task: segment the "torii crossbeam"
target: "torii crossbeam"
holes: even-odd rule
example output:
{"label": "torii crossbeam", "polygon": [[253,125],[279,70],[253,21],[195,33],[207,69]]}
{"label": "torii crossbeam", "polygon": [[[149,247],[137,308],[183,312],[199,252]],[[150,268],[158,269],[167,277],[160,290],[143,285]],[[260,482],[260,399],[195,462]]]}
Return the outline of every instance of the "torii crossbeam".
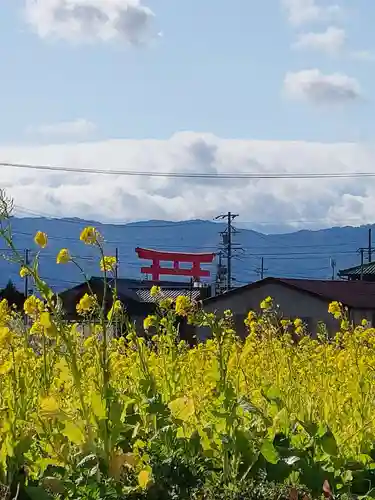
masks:
{"label": "torii crossbeam", "polygon": [[[161,275],[183,276],[187,276],[198,280],[204,277],[210,277],[210,271],[201,268],[201,264],[211,264],[215,257],[215,253],[192,253],[170,252],[156,251],[156,250],[140,248],[139,247],[135,249],[140,259],[152,260],[152,265],[149,267],[142,267],[141,272],[145,274],[151,274],[153,281],[159,281]],[[173,262],[173,267],[161,267],[160,262]],[[180,263],[191,263],[191,268],[189,269],[180,268]]]}

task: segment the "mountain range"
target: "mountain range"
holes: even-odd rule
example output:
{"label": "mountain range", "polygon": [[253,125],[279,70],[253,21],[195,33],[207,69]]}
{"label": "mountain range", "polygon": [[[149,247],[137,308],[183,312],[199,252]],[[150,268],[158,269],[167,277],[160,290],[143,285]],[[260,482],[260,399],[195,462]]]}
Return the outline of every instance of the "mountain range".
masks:
{"label": "mountain range", "polygon": [[[89,276],[99,275],[99,258],[92,247],[84,245],[79,239],[80,231],[87,225],[95,225],[105,237],[107,255],[114,255],[117,247],[119,256],[119,277],[134,278],[142,278],[140,267],[148,263],[138,259],[134,248],[141,247],[169,251],[198,252],[219,252],[221,240],[220,233],[226,229],[225,223],[200,220],[173,222],[154,220],[118,225],[96,223],[79,219],[54,219],[38,217],[39,218],[12,218],[12,226],[15,245],[22,255],[29,248],[31,259],[37,250],[33,240],[36,231],[41,230],[48,234],[49,240],[47,248],[40,253],[40,274],[58,291],[69,288],[82,281],[80,273],[74,265],[56,265],[56,255],[61,248],[68,248]],[[375,226],[337,227],[315,231],[304,230],[285,234],[264,234],[251,230],[238,228],[232,239],[235,247],[233,262],[233,274],[237,286],[259,279],[262,256],[264,264],[264,276],[327,279],[332,277],[331,261],[335,261],[337,270],[360,264],[359,247],[368,247],[368,229]],[[19,275],[19,266],[8,261],[9,254],[4,243],[0,243],[5,258],[0,259],[0,286],[4,286],[10,278],[20,290],[24,286]],[[212,265],[210,268],[212,279],[216,276],[216,265]]]}

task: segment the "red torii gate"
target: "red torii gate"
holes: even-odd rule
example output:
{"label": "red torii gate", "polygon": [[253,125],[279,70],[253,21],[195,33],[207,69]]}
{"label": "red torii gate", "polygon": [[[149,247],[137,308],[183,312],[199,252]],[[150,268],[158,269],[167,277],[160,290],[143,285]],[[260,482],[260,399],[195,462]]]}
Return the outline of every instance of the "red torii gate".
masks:
{"label": "red torii gate", "polygon": [[[156,250],[140,248],[139,247],[135,249],[140,259],[152,260],[152,265],[149,267],[142,267],[141,272],[145,274],[152,274],[152,281],[160,281],[160,275],[188,276],[198,280],[203,277],[210,277],[210,271],[201,269],[201,264],[211,264],[215,257],[215,253],[192,253],[170,252],[156,251]],[[163,261],[168,262],[173,262],[173,268],[167,267],[161,267],[159,263]],[[180,263],[191,263],[192,267],[189,269],[180,268]]]}

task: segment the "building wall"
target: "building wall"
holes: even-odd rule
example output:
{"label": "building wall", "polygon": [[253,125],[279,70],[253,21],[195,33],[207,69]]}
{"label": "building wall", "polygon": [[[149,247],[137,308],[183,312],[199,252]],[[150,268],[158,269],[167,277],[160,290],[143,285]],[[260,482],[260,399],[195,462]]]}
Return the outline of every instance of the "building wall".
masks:
{"label": "building wall", "polygon": [[357,309],[359,310],[352,310],[350,313],[350,318],[356,325],[360,324],[363,319],[365,319],[373,326],[371,327],[375,327],[375,310],[361,310]]}
{"label": "building wall", "polygon": [[[283,316],[292,319],[298,317],[302,319],[307,325],[313,336],[316,332],[319,321],[325,323],[330,332],[336,332],[338,327],[338,323],[328,312],[328,307],[329,303],[308,294],[295,290],[289,288],[278,283],[267,283],[260,287],[233,294],[229,294],[227,297],[223,296],[218,300],[206,303],[204,307],[205,311],[210,312],[216,311],[220,314],[229,309],[233,312],[238,334],[244,336],[246,331],[243,321],[247,314],[251,310],[260,311],[260,303],[269,296],[273,298],[275,305],[278,305]],[[197,336],[205,338],[209,333],[201,328]]]}

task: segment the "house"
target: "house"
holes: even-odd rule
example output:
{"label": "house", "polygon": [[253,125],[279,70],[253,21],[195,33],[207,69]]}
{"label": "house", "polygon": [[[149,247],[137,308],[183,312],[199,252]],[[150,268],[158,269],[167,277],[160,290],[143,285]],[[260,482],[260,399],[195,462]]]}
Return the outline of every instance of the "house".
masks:
{"label": "house", "polygon": [[[273,298],[275,304],[279,306],[284,317],[292,319],[299,317],[304,321],[309,330],[313,334],[317,331],[318,323],[323,322],[331,333],[336,333],[339,324],[328,312],[328,306],[333,301],[337,301],[348,307],[351,320],[358,324],[364,318],[375,325],[375,282],[357,281],[339,281],[275,278],[267,278],[230,291],[224,294],[209,298],[203,301],[204,310],[208,312],[216,312],[220,314],[229,309],[233,312],[237,333],[242,336],[246,334],[246,329],[243,322],[249,310],[259,311],[261,302],[269,296]],[[199,337],[208,335],[203,330],[196,333]]]}
{"label": "house", "polygon": [[370,262],[365,264],[342,270],[338,271],[338,277],[352,281],[360,281],[375,282],[375,262]]}
{"label": "house", "polygon": [[[128,279],[118,278],[116,282],[118,299],[123,303],[126,309],[127,316],[135,326],[138,333],[143,334],[143,321],[149,314],[153,314],[156,310],[158,299],[151,296],[151,288],[155,285],[160,287],[162,291],[163,297],[175,299],[180,295],[187,295],[193,300],[202,300],[210,296],[210,287],[203,285],[199,287],[195,286],[193,282],[159,281]],[[83,318],[79,317],[76,310],[76,306],[85,293],[93,293],[97,296],[99,303],[103,302],[104,281],[102,277],[92,277],[88,283],[84,282],[59,294],[59,296],[62,301],[65,318],[69,321],[79,321]],[[181,319],[180,328],[181,337],[192,342],[193,329]],[[112,291],[116,281],[109,279],[108,284],[109,289],[107,294],[105,308],[106,314],[112,306]]]}

